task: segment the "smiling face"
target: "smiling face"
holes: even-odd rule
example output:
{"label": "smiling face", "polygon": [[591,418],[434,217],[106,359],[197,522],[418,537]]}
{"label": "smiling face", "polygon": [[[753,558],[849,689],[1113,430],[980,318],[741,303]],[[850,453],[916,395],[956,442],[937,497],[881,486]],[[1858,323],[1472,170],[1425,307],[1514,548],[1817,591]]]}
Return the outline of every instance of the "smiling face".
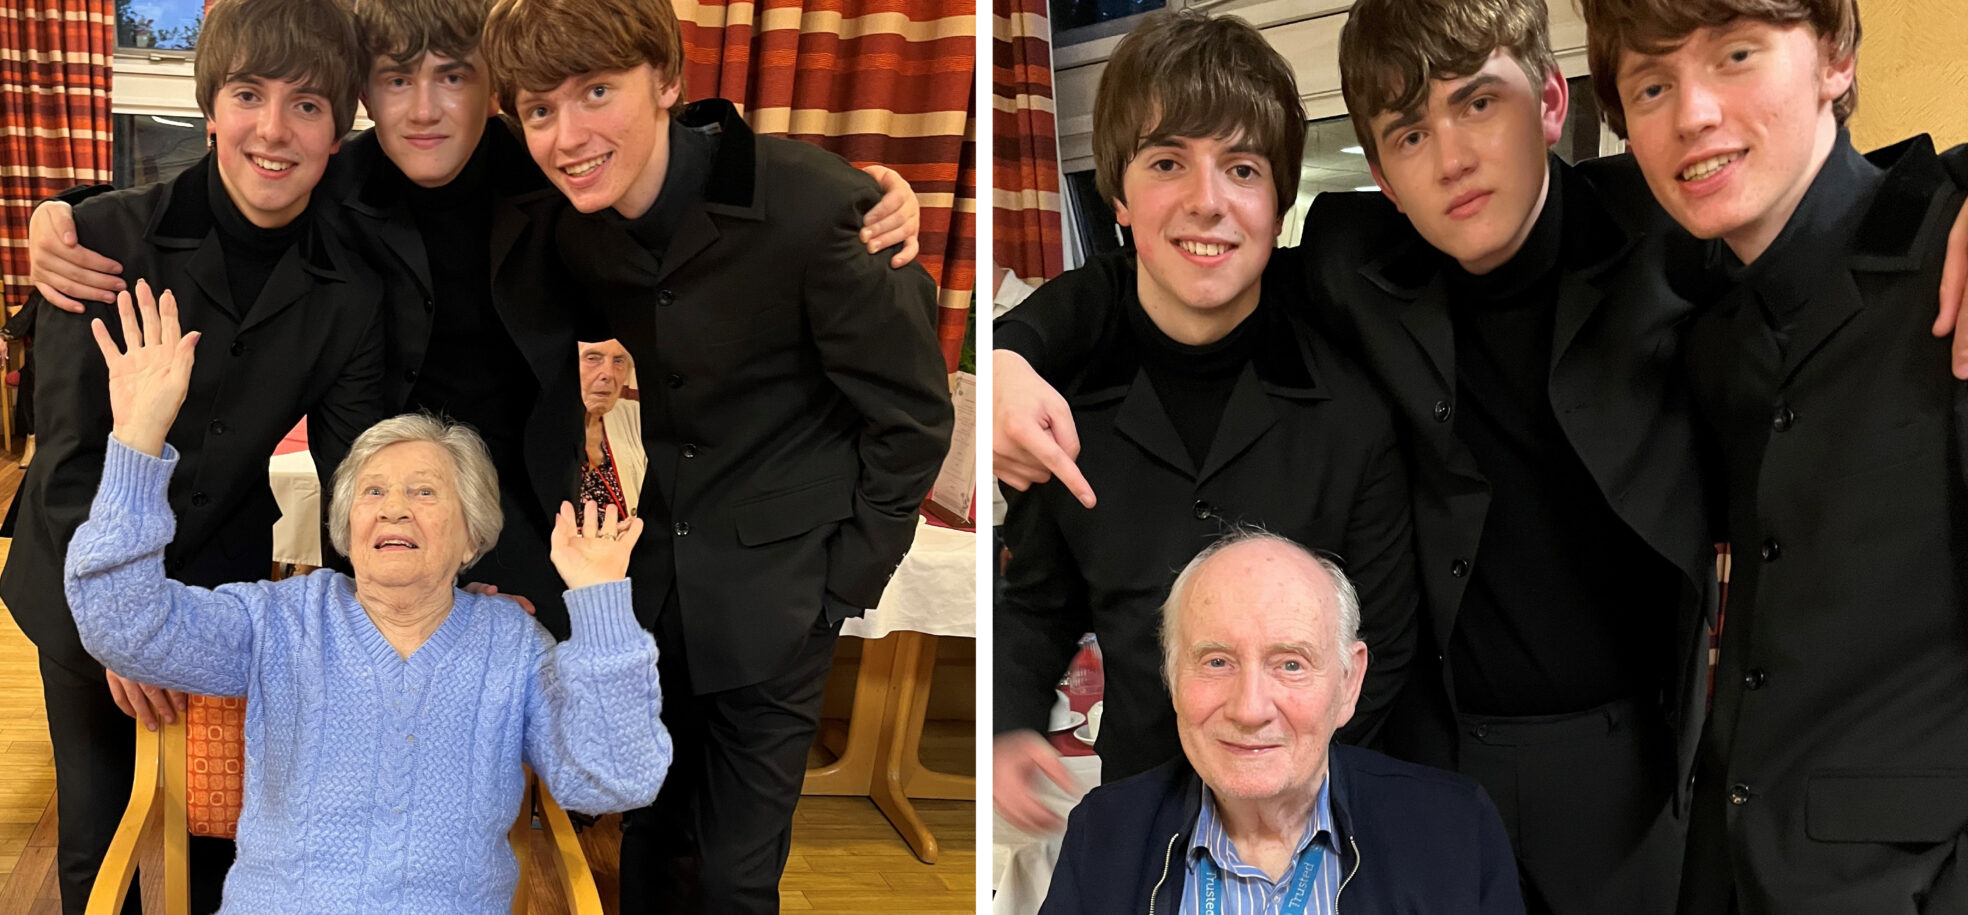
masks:
{"label": "smiling face", "polygon": [[247,77],[223,82],[212,101],[208,131],[215,139],[220,177],[229,197],[249,221],[263,229],[287,225],[305,210],[312,194],[340,140],[329,101],[322,93],[305,87],[300,81]]}
{"label": "smiling face", "polygon": [[1242,800],[1310,797],[1323,779],[1332,733],[1352,717],[1367,662],[1367,647],[1357,640],[1345,648],[1352,667],[1345,671],[1337,639],[1332,579],[1308,557],[1288,545],[1262,541],[1230,545],[1196,568],[1183,593],[1169,669],[1179,734],[1187,758],[1210,788],[1223,798]]}
{"label": "smiling face", "polygon": [[619,400],[632,367],[630,356],[617,340],[610,340],[597,343],[584,343],[580,345],[580,379],[584,404],[589,416],[598,416],[611,410]]}
{"label": "smiling face", "polygon": [[1132,229],[1137,256],[1138,288],[1142,305],[1172,337],[1184,338],[1166,322],[1213,328],[1200,339],[1183,339],[1195,345],[1223,335],[1256,307],[1261,289],[1259,281],[1273,249],[1280,226],[1271,162],[1241,139],[1174,137],[1145,144],[1128,163],[1121,179],[1125,200],[1115,200],[1117,222]]}
{"label": "smiling face", "polygon": [[1554,68],[1541,84],[1533,84],[1523,67],[1505,51],[1499,50],[1477,72],[1457,78],[1432,80],[1424,110],[1408,112],[1383,111],[1371,119],[1378,155],[1371,171],[1384,192],[1431,245],[1455,258],[1469,272],[1483,274],[1507,262],[1521,247],[1539,217],[1548,182],[1547,149],[1561,136],[1568,99],[1565,80]]}
{"label": "smiling face", "polygon": [[382,54],[375,58],[363,97],[385,154],[414,184],[430,188],[445,186],[460,174],[474,152],[493,112],[491,85],[478,52],[456,60],[431,51],[404,63]]}
{"label": "smiling face", "polygon": [[1832,104],[1851,86],[1855,57],[1833,61],[1828,47],[1808,24],[1783,26],[1740,18],[1724,27],[1696,29],[1681,45],[1663,54],[1622,53],[1617,80],[1632,151],[1655,196],[1680,225],[1699,238],[1722,238],[1744,262],[1754,261],[1782,230],[1832,148],[1838,128]]}
{"label": "smiling face", "polygon": [[632,69],[591,73],[572,77],[548,91],[521,90],[516,97],[517,112],[533,159],[580,212],[591,213],[611,207],[627,218],[638,218],[654,204],[668,166],[669,107],[676,101],[681,86],[645,63]]}
{"label": "smiling face", "polygon": [[411,440],[383,447],[357,471],[354,498],[351,504],[349,556],[358,584],[393,588],[449,586],[473,553],[451,458],[440,444]]}

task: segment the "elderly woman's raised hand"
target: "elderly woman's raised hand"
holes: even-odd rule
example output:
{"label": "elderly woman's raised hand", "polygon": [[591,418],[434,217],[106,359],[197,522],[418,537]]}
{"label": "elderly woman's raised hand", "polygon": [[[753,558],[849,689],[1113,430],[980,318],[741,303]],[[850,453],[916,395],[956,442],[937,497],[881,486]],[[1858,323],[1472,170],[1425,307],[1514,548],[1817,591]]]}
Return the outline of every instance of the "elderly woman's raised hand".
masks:
{"label": "elderly woman's raised hand", "polygon": [[643,528],[643,521],[637,517],[621,522],[612,503],[603,514],[592,499],[584,503],[583,521],[578,519],[571,503],[563,501],[552,536],[550,558],[570,590],[625,578],[631,552]]}
{"label": "elderly woman's raised hand", "polygon": [[146,280],[137,281],[135,310],[130,292],[117,293],[118,312],[126,350],[120,350],[101,319],[92,320],[92,333],[107,363],[114,436],[125,445],[152,456],[160,455],[168,432],[187,395],[198,331],[182,335],[174,295],[167,289],[160,302],[154,298]]}

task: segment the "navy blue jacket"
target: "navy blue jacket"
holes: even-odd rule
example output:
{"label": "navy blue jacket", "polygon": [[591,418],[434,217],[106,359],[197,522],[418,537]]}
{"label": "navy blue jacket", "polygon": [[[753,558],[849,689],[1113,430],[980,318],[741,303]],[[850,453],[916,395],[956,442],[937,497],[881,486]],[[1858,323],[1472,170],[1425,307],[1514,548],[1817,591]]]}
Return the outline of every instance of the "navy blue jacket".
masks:
{"label": "navy blue jacket", "polygon": [[[1490,799],[1474,781],[1456,774],[1398,761],[1366,749],[1334,744],[1329,755],[1330,800],[1343,874],[1337,905],[1340,913],[1479,913],[1483,915],[1523,915],[1516,864],[1502,823]],[[1155,769],[1094,789],[1071,814],[1064,842],[1041,913],[1178,913],[1186,873],[1185,858],[1200,809],[1202,782],[1184,757],[1179,757]]]}

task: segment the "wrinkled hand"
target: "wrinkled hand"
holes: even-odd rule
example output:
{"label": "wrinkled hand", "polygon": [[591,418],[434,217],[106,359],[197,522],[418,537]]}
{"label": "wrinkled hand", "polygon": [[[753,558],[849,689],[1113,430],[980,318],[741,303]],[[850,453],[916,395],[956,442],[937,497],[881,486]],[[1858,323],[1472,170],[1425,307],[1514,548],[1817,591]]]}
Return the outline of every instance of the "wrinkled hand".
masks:
{"label": "wrinkled hand", "polygon": [[1932,328],[1933,335],[1938,339],[1953,334],[1951,364],[1954,377],[1968,381],[1968,307],[1964,307],[1964,299],[1968,299],[1968,204],[1964,204],[1955,221],[1948,237],[1940,293],[1939,314]]}
{"label": "wrinkled hand", "polygon": [[173,724],[187,709],[187,693],[144,684],[125,678],[105,668],[105,677],[113,699],[119,710],[135,719],[151,732],[157,731],[160,723]]}
{"label": "wrinkled hand", "polygon": [[165,290],[161,303],[153,299],[147,280],[137,281],[137,308],[143,317],[140,327],[128,293],[117,294],[118,314],[127,351],[120,352],[101,319],[92,320],[92,332],[108,366],[109,390],[115,437],[129,447],[154,456],[161,454],[165,438],[187,395],[198,331],[182,335],[174,295]]}
{"label": "wrinkled hand", "polygon": [[570,590],[625,578],[632,549],[643,528],[643,519],[633,518],[623,522],[618,519],[616,507],[611,503],[603,514],[592,500],[586,500],[584,513],[585,525],[578,519],[571,503],[563,501],[550,540],[551,560]]}
{"label": "wrinkled hand", "polygon": [[1096,503],[1095,494],[1074,462],[1081,447],[1070,409],[1062,396],[1036,373],[1024,358],[1009,351],[997,350],[992,353],[993,471],[996,477],[1019,492],[1057,477],[1082,504],[1091,509]]}
{"label": "wrinkled hand", "polygon": [[503,596],[515,602],[529,615],[537,615],[535,605],[526,597],[514,594],[503,594],[496,585],[478,582],[467,583],[463,588],[467,593],[488,596]]}
{"label": "wrinkled hand", "polygon": [[109,303],[127,287],[119,275],[122,268],[117,262],[79,245],[70,205],[64,202],[51,200],[40,204],[31,215],[29,229],[29,279],[49,302],[69,312],[82,313],[85,301]]}
{"label": "wrinkled hand", "polygon": [[1045,807],[1037,793],[1037,779],[1042,774],[1070,795],[1075,789],[1074,781],[1058,754],[1041,735],[1029,730],[1002,733],[993,740],[993,800],[997,813],[1014,826],[1029,833],[1057,832],[1065,826],[1060,817]]}
{"label": "wrinkled hand", "polygon": [[894,170],[878,165],[871,165],[862,170],[877,180],[884,194],[880,201],[864,215],[860,237],[867,245],[870,254],[900,243],[903,247],[890,261],[891,268],[901,268],[914,260],[919,251],[918,233],[920,224],[919,202],[910,185]]}

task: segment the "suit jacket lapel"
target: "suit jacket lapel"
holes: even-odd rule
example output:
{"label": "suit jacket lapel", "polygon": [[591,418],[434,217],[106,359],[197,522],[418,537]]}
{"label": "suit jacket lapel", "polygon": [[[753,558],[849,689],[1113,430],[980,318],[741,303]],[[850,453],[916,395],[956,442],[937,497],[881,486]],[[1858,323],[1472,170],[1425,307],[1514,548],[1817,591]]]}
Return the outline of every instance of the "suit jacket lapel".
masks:
{"label": "suit jacket lapel", "polygon": [[1456,391],[1453,327],[1448,308],[1446,280],[1438,273],[1419,292],[1417,296],[1405,304],[1399,314],[1403,326],[1427,354],[1440,382],[1446,391]]}
{"label": "suit jacket lapel", "polygon": [[662,282],[683,265],[715,243],[720,237],[720,232],[704,208],[700,206],[693,209],[677,232],[663,256],[660,268],[657,273],[657,281]]}
{"label": "suit jacket lapel", "polygon": [[1187,475],[1195,475],[1195,466],[1184,444],[1169,418],[1145,371],[1138,371],[1115,418],[1115,430],[1123,437],[1133,442],[1153,457]]}
{"label": "suit jacket lapel", "polygon": [[305,297],[314,284],[305,265],[300,247],[296,246],[288,249],[277,263],[268,278],[257,300],[247,311],[245,320],[241,327],[242,332],[270,321]]}
{"label": "suit jacket lapel", "polygon": [[1552,348],[1549,367],[1554,373],[1561,359],[1569,349],[1586,322],[1604,299],[1605,292],[1578,271],[1561,270],[1553,327]]}
{"label": "suit jacket lapel", "polygon": [[186,267],[186,272],[202,292],[205,298],[235,323],[239,323],[245,307],[232,302],[230,286],[227,277],[224,257],[216,230],[207,233],[197,247]]}
{"label": "suit jacket lapel", "polygon": [[1265,394],[1265,385],[1258,378],[1254,366],[1247,363],[1238,377],[1226,402],[1197,482],[1202,483],[1215,474],[1236,457],[1251,446],[1278,421],[1277,410]]}

